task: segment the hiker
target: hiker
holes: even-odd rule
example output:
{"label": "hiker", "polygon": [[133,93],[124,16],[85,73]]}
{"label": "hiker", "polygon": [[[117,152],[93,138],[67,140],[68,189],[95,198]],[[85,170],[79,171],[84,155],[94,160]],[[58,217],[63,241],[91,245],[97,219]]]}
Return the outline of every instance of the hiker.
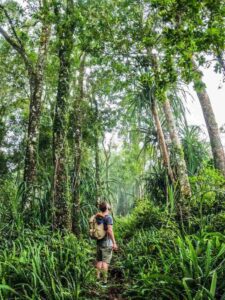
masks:
{"label": "hiker", "polygon": [[97,279],[100,279],[102,274],[103,279],[103,283],[106,284],[107,283],[108,273],[108,269],[112,256],[112,254],[113,250],[117,250],[118,248],[115,239],[113,231],[113,221],[112,217],[110,213],[111,208],[107,202],[102,202],[99,206],[99,210],[100,210],[94,217],[98,225],[102,223],[104,227],[103,238],[97,239],[97,260],[96,267],[97,275]]}

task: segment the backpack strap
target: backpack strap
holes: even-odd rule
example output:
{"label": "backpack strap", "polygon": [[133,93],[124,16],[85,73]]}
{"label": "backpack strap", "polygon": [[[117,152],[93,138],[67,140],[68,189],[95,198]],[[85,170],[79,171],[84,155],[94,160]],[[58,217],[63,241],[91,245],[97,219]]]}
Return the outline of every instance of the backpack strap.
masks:
{"label": "backpack strap", "polygon": [[[109,216],[110,215],[106,215],[103,217],[102,215],[102,222],[104,226],[104,230],[107,231],[108,228],[107,219]],[[97,213],[95,216],[95,218],[99,216],[101,214]]]}
{"label": "backpack strap", "polygon": [[108,227],[107,221],[107,217],[109,217],[109,215],[105,215],[107,216],[104,216],[103,222],[104,226],[104,230],[107,231]]}

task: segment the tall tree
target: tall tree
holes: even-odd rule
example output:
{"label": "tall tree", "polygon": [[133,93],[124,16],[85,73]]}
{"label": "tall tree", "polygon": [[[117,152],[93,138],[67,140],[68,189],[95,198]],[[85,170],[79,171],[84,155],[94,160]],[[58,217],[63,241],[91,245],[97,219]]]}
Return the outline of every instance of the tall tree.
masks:
{"label": "tall tree", "polygon": [[74,42],[73,35],[75,27],[74,4],[73,0],[67,0],[65,3],[65,9],[60,2],[54,2],[54,9],[56,20],[56,32],[58,40],[58,55],[59,63],[57,95],[56,99],[55,112],[53,127],[53,150],[54,168],[53,191],[53,224],[54,228],[65,229],[71,229],[72,225],[71,222],[71,218],[68,181],[67,160],[67,109],[70,87],[70,78],[71,56]]}
{"label": "tall tree", "polygon": [[[171,108],[170,103],[166,96],[166,92],[163,91],[163,96],[164,100],[163,103],[163,107],[167,123],[167,125],[175,154],[175,162],[177,171],[177,175],[181,194],[184,198],[190,197],[191,195],[191,190],[188,175],[186,163],[184,159],[184,155],[181,143],[178,136],[176,127],[175,122]],[[158,86],[158,82],[160,77],[160,72],[157,57],[155,53],[154,55],[150,49],[148,49],[148,53],[150,57],[151,64],[155,78],[156,82],[156,86]],[[165,90],[164,86],[162,90]]]}
{"label": "tall tree", "polygon": [[82,149],[82,119],[83,121],[82,114],[83,114],[82,110],[83,106],[82,104],[85,96],[84,93],[85,69],[85,65],[86,53],[82,53],[80,60],[80,64],[78,82],[78,93],[74,101],[74,118],[75,116],[74,125],[74,168],[73,175],[72,190],[73,194],[72,207],[73,207],[72,212],[72,227],[73,231],[76,235],[80,235],[80,173],[81,169]]}
{"label": "tall tree", "polygon": [[152,115],[154,119],[157,132],[158,140],[159,145],[163,162],[164,165],[167,170],[169,177],[172,183],[175,183],[175,180],[173,172],[171,166],[169,152],[166,144],[162,127],[158,113],[157,104],[157,103],[154,98],[152,98],[151,103],[151,109]]}
{"label": "tall tree", "polygon": [[100,202],[101,190],[101,185],[100,170],[100,166],[99,147],[99,134],[98,130],[99,116],[98,101],[94,98],[93,100],[94,104],[95,117],[94,136],[94,143],[95,161],[95,176],[96,194],[96,206],[98,206]]}
{"label": "tall tree", "polygon": [[198,80],[197,78],[194,82],[194,86],[201,106],[206,124],[210,140],[211,147],[214,161],[215,168],[217,168],[225,177],[225,155],[220,136],[219,131],[218,125],[216,121],[215,115],[213,111],[209,96],[206,90],[205,85],[202,78],[203,76],[201,72],[198,68],[197,65],[193,59],[192,61],[194,68],[198,75]]}
{"label": "tall tree", "polygon": [[[168,58],[172,56],[176,59],[177,65],[175,66],[187,83],[193,82],[200,102],[208,131],[213,155],[215,167],[220,170],[222,174],[225,174],[225,157],[214,113],[202,78],[202,74],[198,69],[193,57],[198,57],[202,65],[206,60],[205,54],[216,56],[222,70],[223,66],[223,61],[221,61],[221,54],[223,53],[225,40],[224,33],[225,26],[224,17],[224,0],[218,0],[216,5],[210,1],[204,0],[200,2],[196,1],[191,2],[187,0],[181,1],[166,1],[162,3],[154,3],[153,5],[160,17],[162,42],[162,46],[166,51]],[[171,77],[174,72],[168,71]]]}
{"label": "tall tree", "polygon": [[186,163],[184,158],[184,154],[180,140],[177,131],[176,125],[172,111],[170,103],[168,99],[166,99],[163,103],[163,108],[165,115],[170,136],[172,142],[173,148],[175,155],[175,163],[177,167],[177,172],[180,189],[181,195],[185,198],[190,197],[191,195],[191,189],[188,177],[188,175]]}
{"label": "tall tree", "polygon": [[0,5],[0,8],[3,12],[8,22],[8,26],[12,34],[8,34],[0,25],[0,32],[7,42],[19,53],[23,60],[28,74],[30,89],[30,103],[28,127],[27,141],[24,170],[24,180],[25,188],[23,200],[23,208],[26,214],[30,214],[32,204],[35,194],[36,179],[37,173],[37,162],[39,129],[42,101],[44,71],[47,53],[47,48],[50,35],[50,31],[51,27],[48,20],[49,8],[48,0],[44,0],[40,2],[40,13],[42,25],[39,37],[39,47],[36,60],[34,63],[27,51],[24,43],[17,32],[17,28],[9,13],[4,5]]}

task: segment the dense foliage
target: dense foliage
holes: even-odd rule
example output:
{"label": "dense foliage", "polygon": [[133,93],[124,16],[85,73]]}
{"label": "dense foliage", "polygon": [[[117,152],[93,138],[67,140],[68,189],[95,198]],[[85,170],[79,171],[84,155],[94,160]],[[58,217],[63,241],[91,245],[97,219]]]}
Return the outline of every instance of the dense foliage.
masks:
{"label": "dense foliage", "polygon": [[[225,299],[225,224],[225,154],[220,132],[203,77],[204,69],[210,67],[223,82],[225,74],[224,52],[225,46],[225,0],[158,0],[44,0],[36,1],[5,0],[0,3],[0,229],[0,299],[205,299]],[[88,236],[88,218],[97,211],[97,204],[104,199],[112,204],[116,238],[120,248],[114,256],[111,268],[109,285],[105,290],[96,282],[94,266],[95,256],[95,244]],[[191,104],[189,88],[191,84],[200,104],[205,122],[205,129],[188,123],[188,108]]]}

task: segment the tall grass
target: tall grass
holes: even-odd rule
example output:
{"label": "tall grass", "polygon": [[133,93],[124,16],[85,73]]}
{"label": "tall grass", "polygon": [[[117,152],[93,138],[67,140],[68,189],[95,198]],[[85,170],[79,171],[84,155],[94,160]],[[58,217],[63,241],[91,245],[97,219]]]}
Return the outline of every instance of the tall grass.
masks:
{"label": "tall grass", "polygon": [[149,231],[143,230],[137,232],[130,241],[123,246],[123,251],[124,255],[122,262],[118,262],[125,271],[125,276],[129,284],[126,294],[131,299],[185,299],[189,300],[212,299],[224,299],[225,295],[224,291],[225,287],[224,277],[225,271],[225,239],[223,235],[219,233],[210,233],[202,235],[187,235],[184,237],[170,229],[160,228],[162,229]]}
{"label": "tall grass", "polygon": [[77,238],[70,234],[63,236],[59,234],[53,234],[45,228],[41,231],[24,231],[16,240],[9,242],[5,241],[1,244],[0,253],[0,276],[1,280],[0,291],[0,299],[48,299],[52,300],[65,299],[81,299],[90,284],[94,284],[93,277],[93,270],[91,262],[92,258],[90,246],[85,240],[77,240]]}
{"label": "tall grass", "polygon": [[[130,215],[117,222],[116,226],[117,236],[121,249],[121,257],[116,262],[117,268],[123,269],[127,289],[124,295],[125,299],[183,299],[187,300],[214,299],[225,299],[225,283],[224,279],[225,271],[225,246],[224,227],[222,223],[224,219],[224,212],[220,213],[207,221],[201,222],[201,226],[192,226],[191,231],[185,230],[181,230],[179,225],[174,218],[170,205],[168,211],[154,205],[149,201],[145,200],[140,202]],[[202,215],[196,214],[199,219],[203,218],[203,211],[200,207]],[[219,228],[220,232],[213,231],[214,228]],[[201,198],[197,201],[201,205],[202,200]],[[193,217],[189,222],[196,222]],[[208,201],[213,201],[210,197]],[[195,232],[192,228],[196,228]]]}

